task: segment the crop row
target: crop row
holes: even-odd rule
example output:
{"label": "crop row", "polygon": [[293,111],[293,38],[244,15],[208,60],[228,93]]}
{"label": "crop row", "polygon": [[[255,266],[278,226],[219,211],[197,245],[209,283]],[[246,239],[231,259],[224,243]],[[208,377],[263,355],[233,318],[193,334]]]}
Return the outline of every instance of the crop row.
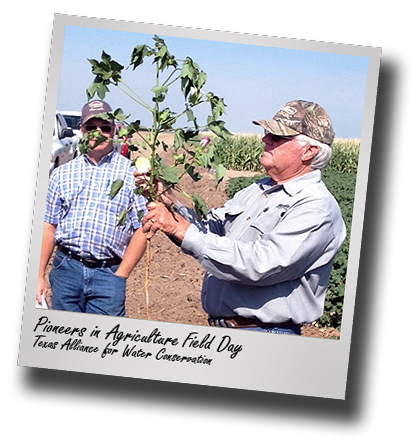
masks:
{"label": "crop row", "polygon": [[[243,135],[237,134],[227,138],[226,140],[216,137],[212,140],[212,145],[219,160],[223,165],[229,169],[238,170],[246,170],[258,172],[262,172],[263,169],[259,162],[259,160],[263,152],[264,145],[261,140],[261,135]],[[332,145],[333,151],[333,156],[330,165],[331,168],[339,172],[357,172],[360,143],[359,139],[335,139]]]}

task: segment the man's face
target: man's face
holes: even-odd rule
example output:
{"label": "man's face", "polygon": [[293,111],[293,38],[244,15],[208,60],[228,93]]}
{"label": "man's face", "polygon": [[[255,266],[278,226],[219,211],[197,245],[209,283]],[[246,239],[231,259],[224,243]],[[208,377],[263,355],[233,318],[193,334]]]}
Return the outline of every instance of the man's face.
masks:
{"label": "man's face", "polygon": [[106,151],[112,147],[112,139],[115,133],[115,127],[113,123],[97,118],[92,118],[85,123],[81,128],[81,132],[83,136],[88,132],[95,131],[99,131],[102,137],[107,138],[102,142],[95,146],[97,139],[91,139],[89,142],[89,146],[96,152]]}
{"label": "man's face", "polygon": [[272,177],[274,181],[286,181],[298,175],[298,174],[303,167],[302,156],[304,147],[296,140],[291,137],[282,137],[266,133],[262,140],[265,145],[264,152],[260,160],[261,165],[264,167],[268,175]]}
{"label": "man's face", "polygon": [[318,152],[319,148],[308,144],[303,145],[293,137],[283,137],[266,133],[262,140],[265,145],[264,152],[260,160],[261,165],[264,167],[267,173],[272,179],[279,184],[310,172],[312,170],[310,166],[313,158]]}

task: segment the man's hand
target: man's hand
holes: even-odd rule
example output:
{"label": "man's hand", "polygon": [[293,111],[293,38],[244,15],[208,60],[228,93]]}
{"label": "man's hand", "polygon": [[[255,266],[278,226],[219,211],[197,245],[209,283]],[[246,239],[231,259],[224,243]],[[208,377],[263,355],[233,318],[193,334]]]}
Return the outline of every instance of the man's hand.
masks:
{"label": "man's hand", "polygon": [[47,297],[48,287],[45,278],[46,271],[49,260],[53,252],[54,246],[54,237],[56,226],[45,222],[44,225],[42,245],[38,278],[38,285],[37,290],[36,301],[41,304],[42,301],[41,296]]}
{"label": "man's hand", "polygon": [[[173,204],[176,200],[174,195],[170,189],[168,189],[166,184],[162,181],[154,179],[154,194],[159,198],[157,199],[169,205]],[[149,174],[141,173],[135,170],[134,172],[135,182],[135,186],[142,189],[142,194],[146,199],[150,200],[149,185]]]}
{"label": "man's hand", "polygon": [[44,296],[46,298],[48,290],[48,288],[45,280],[44,277],[39,277],[38,281],[38,285],[36,297],[36,301],[40,304],[42,303],[42,297],[40,296]]}
{"label": "man's hand", "polygon": [[172,237],[181,243],[190,225],[189,222],[178,214],[168,209],[164,204],[152,202],[148,204],[148,211],[142,222],[143,226],[143,232],[147,234],[147,239],[151,239],[155,234],[159,230]]}
{"label": "man's hand", "polygon": [[141,229],[137,228],[139,229],[135,230],[124,255],[122,261],[119,266],[114,275],[118,276],[127,280],[134,268],[145,252],[147,240],[146,236]]}

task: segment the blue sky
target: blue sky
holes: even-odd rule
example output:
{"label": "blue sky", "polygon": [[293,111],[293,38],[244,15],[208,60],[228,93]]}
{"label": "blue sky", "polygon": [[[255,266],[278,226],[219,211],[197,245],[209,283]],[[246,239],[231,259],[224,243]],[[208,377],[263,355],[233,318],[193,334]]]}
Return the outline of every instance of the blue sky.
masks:
{"label": "blue sky", "polygon": [[[226,113],[222,118],[230,132],[261,133],[261,127],[252,124],[252,120],[270,118],[287,102],[294,99],[302,99],[320,103],[331,117],[337,138],[360,138],[366,88],[368,61],[366,57],[242,44],[220,42],[165,36],[161,33],[171,54],[180,59],[191,57],[209,77],[203,91],[213,93],[223,98],[227,106]],[[153,35],[146,34],[67,26],[64,37],[57,110],[79,110],[87,100],[85,91],[93,79],[90,63],[86,59],[100,59],[103,50],[119,63],[127,67],[133,47],[143,43],[153,46]],[[148,62],[133,72],[131,68],[123,73],[123,80],[151,104],[151,89],[154,85],[154,68]],[[149,112],[133,102],[117,88],[110,86],[110,92],[105,99],[114,108],[120,107],[132,119],[140,119],[143,124],[150,125]],[[183,110],[180,94],[172,94],[167,97],[167,106],[177,112]],[[198,118],[203,125],[209,110],[205,105],[199,107]]]}

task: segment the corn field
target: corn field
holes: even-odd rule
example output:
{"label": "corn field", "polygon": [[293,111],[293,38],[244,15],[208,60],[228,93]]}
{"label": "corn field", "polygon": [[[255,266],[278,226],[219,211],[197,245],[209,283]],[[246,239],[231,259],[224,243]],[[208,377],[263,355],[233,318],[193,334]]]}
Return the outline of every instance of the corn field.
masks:
{"label": "corn field", "polygon": [[[247,170],[257,172],[263,172],[264,168],[259,164],[259,160],[263,152],[264,145],[261,140],[261,135],[243,134],[236,134],[224,140],[217,137],[213,139],[212,144],[216,154],[222,164],[229,169],[238,170]],[[332,144],[333,152],[333,156],[330,163],[331,168],[339,172],[356,173],[357,169],[360,145],[360,139],[346,139],[336,138]]]}

